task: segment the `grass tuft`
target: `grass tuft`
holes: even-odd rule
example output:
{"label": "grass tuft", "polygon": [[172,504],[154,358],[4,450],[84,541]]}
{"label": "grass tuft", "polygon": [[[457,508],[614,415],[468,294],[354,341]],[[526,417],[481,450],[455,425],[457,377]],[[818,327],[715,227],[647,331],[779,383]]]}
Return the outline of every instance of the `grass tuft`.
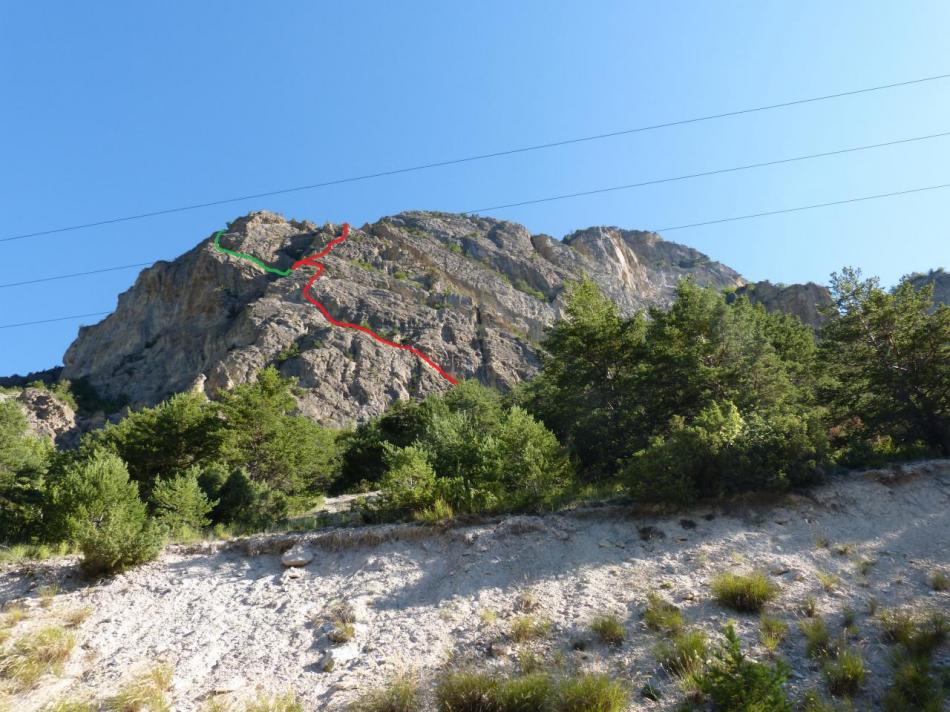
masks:
{"label": "grass tuft", "polygon": [[648,597],[648,604],[643,615],[643,619],[648,628],[668,634],[672,634],[682,629],[683,625],[682,613],[677,606],[664,600],[658,594],[651,592]]}
{"label": "grass tuft", "polygon": [[770,655],[774,654],[785,637],[788,630],[788,624],[781,620],[770,616],[763,616],[760,621],[760,628],[759,635],[760,641]]}
{"label": "grass tuft", "polygon": [[246,705],[245,712],[304,712],[304,707],[299,701],[294,691],[289,691],[273,696],[260,696]]}
{"label": "grass tuft", "polygon": [[536,639],[546,638],[550,633],[552,625],[550,621],[541,619],[537,619],[529,615],[516,617],[512,622],[510,632],[512,639],[516,642],[521,643]]}
{"label": "grass tuft", "polygon": [[832,638],[824,619],[818,617],[810,619],[802,620],[799,626],[805,638],[805,648],[807,656],[811,658],[821,658],[833,656],[837,649],[836,644],[832,642]]}
{"label": "grass tuft", "polygon": [[75,636],[58,626],[48,626],[22,637],[15,642],[10,649],[0,653],[0,678],[9,680],[14,689],[21,690],[32,688],[43,675],[50,673],[59,674],[75,645]]}
{"label": "grass tuft", "polygon": [[613,645],[617,646],[622,645],[625,637],[625,631],[623,623],[615,616],[611,615],[597,616],[591,623],[590,628],[592,632],[596,635],[600,642],[606,645]]}
{"label": "grass tuft", "polygon": [[166,694],[171,685],[174,671],[169,665],[157,665],[136,675],[122,686],[116,694],[105,703],[105,709],[111,712],[170,712],[171,706],[167,699]]}
{"label": "grass tuft", "polygon": [[867,670],[862,656],[856,649],[847,649],[840,652],[834,661],[829,661],[824,665],[823,672],[831,694],[837,696],[846,696],[850,697],[856,694],[864,684],[867,676]]}
{"label": "grass tuft", "polygon": [[678,632],[671,640],[659,644],[654,651],[659,662],[671,675],[682,678],[700,671],[704,665],[707,653],[707,642],[705,634],[698,630]]}
{"label": "grass tuft", "polygon": [[92,614],[93,610],[92,606],[81,606],[67,611],[62,614],[62,618],[65,625],[70,628],[79,626]]}
{"label": "grass tuft", "polygon": [[404,675],[396,678],[383,688],[366,693],[348,707],[349,712],[416,712],[421,709],[421,690],[417,679],[412,676]]}
{"label": "grass tuft", "polygon": [[741,612],[757,612],[778,594],[778,587],[768,579],[767,575],[762,572],[754,572],[746,575],[723,573],[715,577],[712,583],[713,595],[720,604]]}
{"label": "grass tuft", "polygon": [[929,578],[929,584],[934,591],[945,591],[950,590],[950,577],[944,571],[934,571]]}

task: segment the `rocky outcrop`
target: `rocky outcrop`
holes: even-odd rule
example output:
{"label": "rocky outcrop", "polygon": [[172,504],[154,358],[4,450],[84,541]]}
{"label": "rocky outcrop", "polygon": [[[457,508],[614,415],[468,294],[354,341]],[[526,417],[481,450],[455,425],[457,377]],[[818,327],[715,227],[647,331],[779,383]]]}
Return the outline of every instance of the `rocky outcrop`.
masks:
{"label": "rocky outcrop", "polygon": [[[686,276],[715,289],[740,287],[745,283],[737,273],[693,249],[666,241],[654,233],[599,227],[576,232],[561,241],[506,221],[443,213],[407,212],[352,231],[323,261],[327,269],[310,291],[336,319],[365,325],[386,338],[417,347],[457,378],[473,378],[506,390],[534,373],[538,366],[537,345],[546,327],[563,313],[565,285],[587,274],[627,313],[652,305],[668,304],[678,280]],[[284,375],[299,379],[301,411],[319,421],[338,424],[361,421],[381,412],[394,399],[421,396],[448,388],[448,382],[412,354],[386,346],[357,331],[333,327],[300,293],[314,270],[307,266],[282,277],[215,250],[210,238],[172,262],[159,262],[142,272],[134,286],[120,296],[116,311],[97,325],[82,328],[64,358],[63,379],[87,378],[103,398],[151,405],[174,393],[197,387],[210,394],[249,380],[264,365],[276,364]],[[301,257],[318,251],[341,232],[339,226],[292,221],[263,211],[235,220],[221,244],[285,270]]]}
{"label": "rocky outcrop", "polygon": [[0,392],[0,400],[11,399],[19,404],[26,415],[29,433],[38,437],[48,437],[58,445],[68,447],[74,445],[79,436],[80,429],[77,423],[76,414],[71,406],[47,391],[33,387],[28,387],[14,394]]}
{"label": "rocky outcrop", "polygon": [[928,284],[933,284],[933,299],[935,304],[946,304],[950,305],[950,274],[941,268],[924,273],[916,273],[907,277],[917,290]]}
{"label": "rocky outcrop", "polygon": [[752,303],[761,304],[768,310],[789,313],[795,315],[805,323],[817,329],[825,319],[821,311],[833,304],[831,294],[827,288],[811,282],[805,284],[777,285],[766,280],[742,285],[729,295],[730,299],[740,296],[746,296]]}

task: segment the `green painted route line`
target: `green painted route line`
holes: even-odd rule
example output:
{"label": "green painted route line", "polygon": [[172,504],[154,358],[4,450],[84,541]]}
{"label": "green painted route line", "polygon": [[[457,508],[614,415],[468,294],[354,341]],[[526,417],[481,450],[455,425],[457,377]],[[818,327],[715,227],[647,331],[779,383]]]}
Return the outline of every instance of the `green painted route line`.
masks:
{"label": "green painted route line", "polygon": [[231,256],[246,260],[255,264],[267,272],[273,273],[282,276],[289,276],[292,270],[291,268],[284,270],[274,267],[268,265],[260,259],[252,255],[236,251],[223,247],[220,243],[220,239],[222,235],[227,233],[227,230],[220,230],[214,233],[214,245],[217,250]]}

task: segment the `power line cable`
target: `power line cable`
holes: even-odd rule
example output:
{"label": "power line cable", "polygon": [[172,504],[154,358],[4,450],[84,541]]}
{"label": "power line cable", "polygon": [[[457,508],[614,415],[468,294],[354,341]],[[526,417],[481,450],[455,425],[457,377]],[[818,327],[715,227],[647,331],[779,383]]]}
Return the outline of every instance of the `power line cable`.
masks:
{"label": "power line cable", "polygon": [[[660,228],[653,231],[657,232],[667,232],[749,219],[797,212],[887,198],[950,188],[950,183],[942,184],[858,197],[841,200],[742,215],[700,222]],[[14,324],[0,325],[0,329],[10,328],[95,316],[107,315],[112,312],[99,312],[18,323]]]}
{"label": "power line cable", "polygon": [[582,197],[655,185],[754,169],[851,153],[950,136],[950,131],[934,134],[848,148],[743,165],[645,181],[552,196],[480,208],[463,212],[462,214],[470,214]]}
{"label": "power line cable", "polygon": [[[777,165],[845,154],[950,136],[950,131],[938,133],[818,153],[701,172],[585,191],[559,195],[505,204],[465,212],[461,214],[469,214],[492,210],[536,204],[637,188],[641,187],[704,177]],[[149,266],[154,263],[138,263],[82,272],[39,278],[4,284],[0,284],[0,288],[21,286],[126,269]]]}
{"label": "power line cable", "polygon": [[803,211],[834,206],[894,197],[943,189],[950,187],[950,183],[941,184],[892,192],[852,198],[841,200],[749,214],[681,225],[658,228],[654,232],[667,232],[762,217]]}
{"label": "power line cable", "polygon": [[415,172],[570,145],[697,123],[858,95],[941,80],[950,78],[948,73],[818,96],[671,121],[621,130],[479,154],[354,176],[334,179],[316,183],[158,210],[92,222],[27,233],[0,238],[0,243],[149,218],[249,200],[317,189],[332,186]]}
{"label": "power line cable", "polygon": [[90,313],[75,315],[52,318],[40,320],[30,321],[11,324],[0,325],[0,329],[4,329],[48,323],[88,317],[103,316],[113,313],[109,311],[104,312]]}
{"label": "power line cable", "polygon": [[118,266],[68,274],[39,278],[12,283],[0,284],[0,288],[14,287],[82,276],[90,275],[135,268],[151,266],[155,262],[146,262],[127,265]]}

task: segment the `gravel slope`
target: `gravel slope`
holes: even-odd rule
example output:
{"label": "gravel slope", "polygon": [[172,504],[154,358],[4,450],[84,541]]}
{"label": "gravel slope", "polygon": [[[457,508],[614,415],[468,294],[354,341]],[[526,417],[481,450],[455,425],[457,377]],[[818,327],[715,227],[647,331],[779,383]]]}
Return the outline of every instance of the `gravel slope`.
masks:
{"label": "gravel slope", "polygon": [[[445,530],[409,526],[371,527],[320,534],[268,537],[168,550],[159,561],[94,585],[82,580],[70,560],[0,571],[0,601],[25,600],[31,614],[14,628],[12,639],[79,606],[90,605],[93,613],[77,629],[79,643],[61,677],[45,677],[37,689],[11,699],[12,710],[36,710],[65,693],[105,698],[136,670],[160,660],[174,665],[173,709],[198,710],[215,691],[239,700],[263,691],[296,690],[307,709],[340,709],[361,690],[381,684],[398,671],[414,670],[428,682],[451,657],[477,665],[516,669],[518,651],[531,648],[555,667],[606,670],[628,681],[635,692],[651,678],[666,693],[659,703],[632,696],[630,710],[673,710],[683,696],[656,663],[652,650],[659,638],[639,621],[648,593],[657,591],[683,608],[686,620],[716,638],[724,622],[731,618],[756,658],[766,656],[757,639],[758,617],[723,610],[710,598],[709,582],[718,571],[763,569],[782,587],[769,611],[791,625],[779,652],[795,670],[789,688],[796,692],[822,685],[819,667],[807,658],[796,624],[802,600],[814,595],[819,612],[837,632],[844,607],[857,611],[857,644],[872,670],[856,708],[870,710],[888,682],[888,650],[865,606],[873,596],[882,608],[906,605],[950,609],[950,593],[930,590],[929,574],[950,568],[950,461],[935,461],[889,471],[860,472],[805,493],[767,502],[707,506],[666,517],[636,515],[617,507],[538,517],[512,517]],[[526,599],[537,602],[531,616],[552,621],[550,638],[519,646],[507,639],[510,626]],[[349,602],[356,611],[356,636],[350,644],[332,646],[321,616],[340,599]],[[586,624],[602,613],[614,613],[626,622],[627,640],[613,649],[592,642]],[[305,568],[284,568],[279,554],[295,541],[304,541],[315,557]],[[50,607],[40,607],[37,588],[56,580],[62,588]],[[818,573],[836,574],[840,580],[830,591],[821,586]],[[333,671],[323,672],[326,649],[335,649]],[[877,562],[862,576],[857,563],[865,558]],[[937,651],[937,661],[950,662],[947,645]],[[830,548],[815,546],[818,537],[828,537]]]}

